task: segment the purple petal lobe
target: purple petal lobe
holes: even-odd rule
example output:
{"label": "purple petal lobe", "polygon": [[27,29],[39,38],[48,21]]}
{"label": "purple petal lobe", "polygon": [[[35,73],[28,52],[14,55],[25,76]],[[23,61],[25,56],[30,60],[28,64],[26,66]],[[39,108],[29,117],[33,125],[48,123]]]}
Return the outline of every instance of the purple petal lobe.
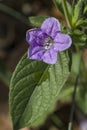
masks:
{"label": "purple petal lobe", "polygon": [[36,28],[34,29],[28,30],[26,34],[26,40],[30,45],[34,47],[37,46],[42,46],[43,44],[44,39],[48,37],[48,36],[45,32],[44,34],[40,28]]}
{"label": "purple petal lobe", "polygon": [[41,27],[42,31],[46,33],[53,38],[54,38],[56,34],[60,31],[60,26],[59,22],[56,18],[50,17],[52,18],[48,18],[43,22]]}
{"label": "purple petal lobe", "polygon": [[55,53],[53,49],[49,49],[51,50],[46,51],[43,56],[43,61],[48,64],[55,64],[57,61],[57,53],[56,51]]}
{"label": "purple petal lobe", "polygon": [[71,46],[72,42],[72,41],[69,35],[67,34],[57,33],[57,34],[54,40],[55,44],[54,42],[54,50],[57,51],[63,51],[67,49]]}
{"label": "purple petal lobe", "polygon": [[31,29],[26,32],[26,41],[30,44],[32,44],[32,42],[35,42],[39,34],[40,35],[42,32],[40,28],[34,28],[36,29]]}
{"label": "purple petal lobe", "polygon": [[28,58],[31,59],[37,60],[41,61],[44,53],[44,50],[40,50],[42,49],[39,47],[31,48],[31,46],[28,50]]}

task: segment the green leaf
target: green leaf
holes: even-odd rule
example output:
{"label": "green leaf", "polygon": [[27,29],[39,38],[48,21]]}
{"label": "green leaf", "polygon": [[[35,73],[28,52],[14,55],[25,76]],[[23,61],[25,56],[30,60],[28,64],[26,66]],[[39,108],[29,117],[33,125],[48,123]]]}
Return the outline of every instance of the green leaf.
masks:
{"label": "green leaf", "polygon": [[83,13],[83,1],[81,0],[79,0],[76,5],[73,11],[72,22],[72,24],[74,27],[77,22],[81,17]]}
{"label": "green leaf", "polygon": [[79,30],[80,29],[75,29],[73,32],[73,34],[77,36],[81,36],[84,35],[84,32]]}
{"label": "green leaf", "polygon": [[73,30],[73,36],[72,34],[73,39],[73,43],[77,46],[82,48],[85,47],[85,46],[87,42],[87,36],[84,32],[82,29],[82,31],[78,29],[74,29],[76,30]]}
{"label": "green leaf", "polygon": [[87,35],[84,34],[84,35],[79,36],[81,35],[75,35],[73,36],[73,40],[74,44],[79,46],[80,47],[84,47],[86,45],[87,39]]}
{"label": "green leaf", "polygon": [[9,100],[10,104],[10,111],[12,119],[13,125],[14,130],[27,126],[37,126],[43,123],[43,122],[46,118],[48,114],[50,114],[53,110],[55,106],[55,104],[58,99],[59,94],[67,79],[69,75],[69,58],[67,53],[63,52],[62,52],[59,54],[58,61],[55,65],[49,65],[42,62],[31,60],[28,59],[26,53],[20,61],[15,70],[12,77],[10,85],[10,96]]}
{"label": "green leaf", "polygon": [[[62,14],[64,14],[64,11],[62,3],[63,0],[53,0],[53,1],[55,5]],[[72,9],[71,5],[67,2],[66,2],[70,15],[72,13]]]}
{"label": "green leaf", "polygon": [[53,0],[53,1],[56,6],[60,11],[63,15],[64,13],[64,17],[65,16],[68,27],[71,28],[71,20],[72,12],[72,8],[70,4],[65,0]]}
{"label": "green leaf", "polygon": [[53,1],[55,5],[62,14],[64,14],[63,8],[62,5],[62,0],[53,0]]}
{"label": "green leaf", "polygon": [[49,17],[47,16],[33,16],[29,17],[29,19],[30,23],[34,26],[38,26],[37,27],[41,26],[42,22],[47,18]]}
{"label": "green leaf", "polygon": [[76,24],[75,26],[78,27],[84,27],[84,29],[87,29],[87,19],[83,20],[85,19],[79,19]]}
{"label": "green leaf", "polygon": [[87,12],[87,4],[84,9],[84,14],[86,14]]}

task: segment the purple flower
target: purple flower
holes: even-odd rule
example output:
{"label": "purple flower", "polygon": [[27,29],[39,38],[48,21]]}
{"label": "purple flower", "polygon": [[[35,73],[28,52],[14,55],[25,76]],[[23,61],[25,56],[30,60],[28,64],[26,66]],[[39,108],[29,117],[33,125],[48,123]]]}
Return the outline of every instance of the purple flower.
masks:
{"label": "purple flower", "polygon": [[26,36],[26,40],[29,44],[30,46],[28,50],[28,58],[31,59],[42,61],[49,64],[55,64],[57,60],[57,56],[58,52],[64,51],[64,50],[68,49],[71,45],[72,41],[69,35],[67,34],[62,34],[60,30],[60,26],[59,22],[56,18],[50,17],[52,18],[48,18],[43,22],[41,27],[39,28],[32,29],[27,31]]}

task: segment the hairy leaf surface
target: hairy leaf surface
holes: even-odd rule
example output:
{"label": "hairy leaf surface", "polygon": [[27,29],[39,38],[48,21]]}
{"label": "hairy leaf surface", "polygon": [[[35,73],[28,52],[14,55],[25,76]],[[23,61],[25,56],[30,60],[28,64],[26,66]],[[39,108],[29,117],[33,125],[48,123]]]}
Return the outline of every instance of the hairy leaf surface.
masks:
{"label": "hairy leaf surface", "polygon": [[61,52],[58,57],[58,62],[54,65],[49,65],[42,62],[34,61],[35,60],[30,60],[27,58],[27,54],[24,55],[17,66],[13,74],[10,85],[10,96],[9,100],[10,104],[10,111],[13,123],[13,126],[14,130],[27,126],[37,126],[41,124],[46,119],[47,115],[51,113],[52,112],[59,95],[60,91],[63,86],[69,75],[69,58],[66,52]]}

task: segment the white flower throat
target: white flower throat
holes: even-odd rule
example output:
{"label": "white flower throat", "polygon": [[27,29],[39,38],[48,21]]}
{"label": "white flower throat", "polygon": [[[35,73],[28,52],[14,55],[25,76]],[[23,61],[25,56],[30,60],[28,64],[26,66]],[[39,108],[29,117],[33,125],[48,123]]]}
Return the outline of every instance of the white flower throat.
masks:
{"label": "white flower throat", "polygon": [[54,42],[52,38],[50,37],[48,37],[44,39],[43,44],[44,49],[47,50],[51,48]]}

